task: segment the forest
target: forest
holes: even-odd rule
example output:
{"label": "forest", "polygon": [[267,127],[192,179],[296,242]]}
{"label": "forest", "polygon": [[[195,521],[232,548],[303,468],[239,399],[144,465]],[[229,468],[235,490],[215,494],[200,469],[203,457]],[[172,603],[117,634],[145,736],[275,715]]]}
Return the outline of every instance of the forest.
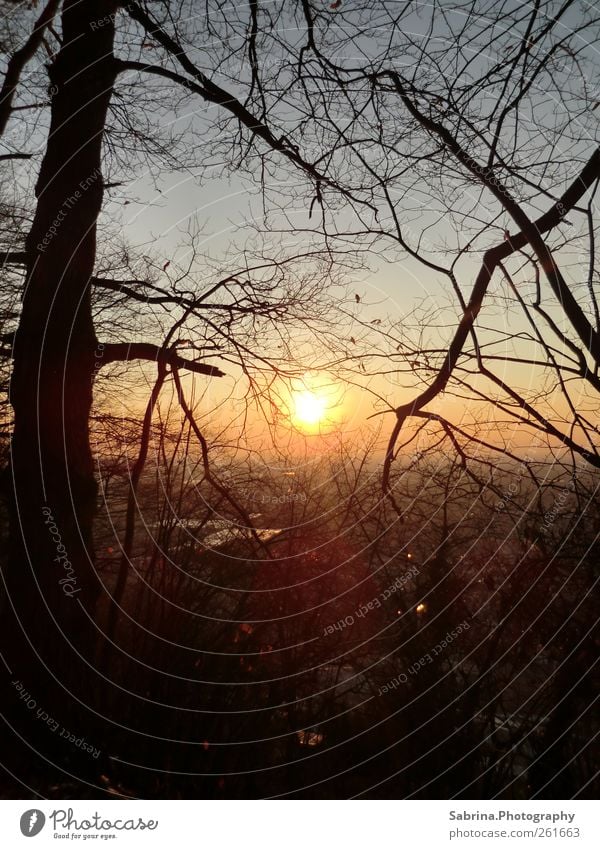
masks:
{"label": "forest", "polygon": [[600,10],[579,0],[433,0],[247,0],[0,0],[0,638],[1,698],[0,797],[4,799],[587,799],[598,795],[598,562],[600,551],[600,282],[595,205],[600,183]]}

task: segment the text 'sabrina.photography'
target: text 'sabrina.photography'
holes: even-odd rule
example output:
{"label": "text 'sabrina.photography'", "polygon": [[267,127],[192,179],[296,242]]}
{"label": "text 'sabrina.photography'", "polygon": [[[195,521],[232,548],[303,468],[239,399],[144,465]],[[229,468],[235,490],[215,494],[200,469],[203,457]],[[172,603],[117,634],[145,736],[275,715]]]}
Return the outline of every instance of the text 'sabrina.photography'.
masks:
{"label": "text 'sabrina.photography'", "polygon": [[[586,845],[594,836],[585,816],[598,793],[600,472],[600,3],[576,0],[0,0],[0,832],[9,848],[29,839],[121,840],[121,845],[153,845],[280,846],[284,838],[356,846],[402,840],[434,846]],[[266,811],[249,801],[280,800]]]}

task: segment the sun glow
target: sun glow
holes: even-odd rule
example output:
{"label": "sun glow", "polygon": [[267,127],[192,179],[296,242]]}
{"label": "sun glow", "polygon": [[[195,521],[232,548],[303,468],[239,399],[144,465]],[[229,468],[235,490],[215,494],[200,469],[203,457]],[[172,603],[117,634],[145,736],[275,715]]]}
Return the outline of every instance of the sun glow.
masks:
{"label": "sun glow", "polygon": [[293,398],[294,407],[293,414],[294,421],[300,425],[312,427],[318,425],[324,418],[327,410],[328,400],[325,396],[309,390],[299,391],[294,393]]}
{"label": "sun glow", "polygon": [[339,421],[341,410],[342,393],[341,388],[336,382],[329,380],[323,375],[306,374],[301,380],[297,380],[289,389],[288,399],[285,404],[285,408],[290,421],[296,429],[305,433],[326,433],[339,426]]}

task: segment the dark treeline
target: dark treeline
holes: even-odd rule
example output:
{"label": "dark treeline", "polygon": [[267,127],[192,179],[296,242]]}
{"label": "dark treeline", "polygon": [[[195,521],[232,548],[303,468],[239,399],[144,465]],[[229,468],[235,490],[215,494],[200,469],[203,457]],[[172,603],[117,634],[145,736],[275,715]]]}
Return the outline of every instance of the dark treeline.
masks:
{"label": "dark treeline", "polygon": [[[140,478],[136,498],[133,537],[125,581],[120,583],[131,471],[112,453],[100,457],[102,492],[111,505],[96,527],[97,573],[101,588],[97,626],[113,640],[98,662],[109,674],[94,704],[103,716],[89,723],[83,742],[92,753],[70,743],[65,770],[79,779],[59,778],[41,759],[28,757],[21,777],[43,795],[87,796],[99,791],[135,796],[228,798],[278,796],[336,798],[360,795],[375,798],[560,798],[593,793],[594,757],[597,631],[592,629],[599,512],[594,501],[595,477],[559,472],[557,464],[508,465],[490,475],[486,460],[468,470],[434,450],[393,480],[395,496],[405,507],[400,518],[380,492],[380,465],[366,448],[347,446],[307,465],[242,461],[224,452],[217,467],[222,478],[235,483],[236,503],[224,498],[203,478],[201,456],[188,445],[185,422],[176,432],[156,431],[151,441],[152,460]],[[53,746],[53,726],[24,705],[23,712],[36,721],[42,752]],[[27,691],[44,711],[43,695]],[[240,514],[253,517],[248,527]]]}
{"label": "dark treeline", "polygon": [[[596,199],[600,182],[597,70],[600,18],[594,5],[547,0],[534,3],[281,0],[277,3],[180,0],[49,0],[27,3],[0,0],[0,356],[2,791],[10,796],[323,797],[558,798],[593,795],[598,623],[592,600],[597,575],[600,357]],[[342,408],[302,456],[302,417],[294,414],[294,392],[311,381],[330,382]]]}

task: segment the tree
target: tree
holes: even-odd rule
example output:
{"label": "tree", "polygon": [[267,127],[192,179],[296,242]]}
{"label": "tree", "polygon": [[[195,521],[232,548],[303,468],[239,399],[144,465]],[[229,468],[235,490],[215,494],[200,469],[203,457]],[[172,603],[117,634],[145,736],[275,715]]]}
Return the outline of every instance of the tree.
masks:
{"label": "tree", "polygon": [[[408,421],[439,411],[431,405],[446,391],[468,399],[471,405],[495,406],[504,418],[598,466],[597,442],[586,404],[598,391],[596,375],[600,353],[596,298],[594,199],[600,174],[595,93],[587,83],[599,35],[595,10],[573,12],[573,3],[544,2],[527,9],[510,9],[492,0],[483,9],[431,7],[428,11],[370,2],[349,9],[304,2],[280,10],[277,21],[287,25],[255,27],[252,98],[262,97],[264,121],[274,126],[285,114],[289,137],[298,140],[298,154],[318,164],[318,202],[323,210],[321,224],[331,240],[360,239],[404,263],[408,272],[440,280],[452,295],[460,317],[452,334],[444,329],[450,317],[442,314],[443,345],[432,345],[428,337],[412,345],[390,325],[387,338],[390,363],[407,370],[406,400],[389,402],[395,417],[383,475],[388,485],[398,436]],[[558,413],[519,379],[525,367],[556,401]],[[497,303],[512,320],[506,332],[482,321]],[[457,445],[467,446],[478,430],[455,423]],[[232,38],[241,31],[241,17],[219,25]],[[587,249],[577,248],[583,263],[573,262],[572,250],[587,238]],[[275,91],[286,81],[286,101],[276,102]],[[492,286],[502,276],[503,286],[494,297]],[[511,379],[498,372],[509,364]],[[472,286],[465,282],[476,271]]]}
{"label": "tree", "polygon": [[[100,589],[93,537],[97,487],[90,433],[94,398],[109,370],[135,359],[156,364],[157,373],[138,433],[139,448],[130,481],[120,571],[114,589],[118,605],[127,593],[128,568],[135,541],[135,511],[162,392],[172,387],[190,436],[198,441],[204,484],[250,526],[248,513],[208,462],[210,446],[180,372],[221,379],[225,363],[236,362],[258,403],[270,404],[272,381],[298,375],[304,367],[285,328],[304,325],[307,304],[319,320],[325,358],[352,380],[394,371],[404,386],[400,401],[376,389],[384,411],[396,416],[384,461],[384,485],[398,514],[405,512],[393,495],[403,487],[403,468],[392,480],[392,464],[409,445],[450,446],[478,492],[498,493],[499,463],[482,456],[482,449],[520,460],[519,451],[499,440],[491,409],[570,452],[574,473],[580,460],[600,466],[596,425],[587,407],[599,387],[600,330],[596,294],[594,197],[600,175],[594,95],[585,82],[599,32],[594,9],[583,11],[565,33],[572,2],[545,1],[523,10],[492,0],[475,13],[471,5],[426,11],[367,0],[350,9],[303,0],[271,8],[255,2],[231,9],[216,2],[199,15],[192,2],[48,2],[7,64],[0,99],[0,127],[10,168],[20,168],[30,139],[47,130],[30,223],[15,205],[4,257],[8,294],[26,269],[18,324],[8,296],[3,342],[13,353],[10,399],[14,414],[9,476],[11,543],[5,574],[9,615],[3,619],[2,650],[12,676],[37,681],[48,710],[81,728],[101,725],[95,705],[80,696],[100,693],[106,682],[97,646],[119,630],[115,606],[107,617],[108,635],[99,634],[95,614]],[[101,220],[109,194],[144,158],[152,164],[204,169],[219,157],[249,174],[262,192],[270,236],[303,238],[303,249],[274,254],[265,243],[228,271],[210,265],[211,284],[204,288],[187,262],[136,254]],[[356,247],[406,262],[407,271],[431,276],[453,300],[452,333],[447,332],[448,310],[420,317],[411,339],[390,320],[343,314],[346,325],[327,324],[326,301],[318,301],[326,278],[351,268]],[[357,516],[374,564],[381,555],[372,535],[387,535],[391,520],[360,515],[364,501],[350,487],[346,515]],[[200,104],[216,115],[211,136],[205,116],[193,120],[198,139],[159,128],[160,116],[177,117]],[[443,393],[485,405],[469,422],[455,422],[437,402]],[[429,578],[450,591],[447,520]],[[48,56],[49,100],[24,74],[43,49]],[[577,237],[588,238],[586,279],[564,267]],[[537,385],[521,386],[497,371],[505,363],[534,370]],[[482,324],[486,308],[520,316],[504,330]],[[29,111],[48,107],[49,126],[26,135]],[[550,759],[556,756],[566,723],[557,715]],[[538,380],[562,401],[558,415],[539,391]],[[282,347],[280,356],[264,350],[266,325]],[[17,727],[26,721],[9,688],[10,718]],[[560,104],[554,124],[546,120],[548,92]],[[474,697],[461,700],[467,728],[471,728]],[[111,424],[110,409],[94,420],[98,431]],[[470,758],[460,780],[472,780],[477,761]],[[522,460],[533,482],[538,480],[531,457]],[[18,121],[22,131],[16,145],[10,131]],[[442,603],[431,586],[417,589]],[[293,549],[288,562],[307,566]],[[463,733],[455,750],[467,757]],[[145,305],[139,323],[132,310]],[[191,262],[198,257],[191,234]],[[501,273],[504,289],[492,290]]]}
{"label": "tree", "polygon": [[[13,367],[10,382],[10,400],[14,413],[9,475],[11,543],[5,574],[8,613],[3,622],[3,648],[10,674],[37,681],[47,710],[81,726],[95,727],[94,704],[84,705],[82,694],[98,692],[103,673],[96,666],[98,634],[93,615],[101,588],[95,569],[93,523],[98,495],[89,432],[94,384],[100,369],[137,358],[158,363],[159,377],[148,411],[148,422],[168,370],[176,382],[179,401],[203,448],[206,474],[210,475],[206,441],[195,423],[179,377],[179,369],[211,377],[222,377],[222,370],[202,360],[217,351],[225,360],[234,356],[250,376],[250,358],[277,373],[268,357],[260,356],[261,318],[271,322],[285,345],[284,321],[294,318],[307,325],[306,302],[318,316],[319,282],[331,271],[332,253],[322,263],[315,250],[274,260],[264,253],[200,293],[181,291],[185,269],[158,286],[148,265],[143,279],[120,279],[95,273],[102,257],[98,249],[98,221],[108,185],[102,153],[112,142],[109,123],[117,78],[136,66],[115,56],[116,23],[121,3],[62,3],[59,32],[53,27],[59,4],[49,2],[23,46],[8,62],[2,93],[2,130],[21,107],[18,97],[24,67],[42,45],[49,52],[50,122],[36,188],[36,205],[23,247],[9,249],[4,258],[9,268],[26,267],[17,331],[5,340],[12,345]],[[117,293],[112,308],[123,298],[180,312],[179,317],[167,330],[162,342],[98,341],[94,313],[102,314],[101,292]],[[204,345],[191,345],[195,359],[181,356],[181,331],[203,322]],[[9,689],[10,714],[18,727],[23,716]],[[293,261],[309,266],[288,286]],[[137,5],[126,10],[147,25],[148,15]],[[212,87],[194,83],[206,100],[215,96]],[[240,116],[249,127],[255,120],[248,110]],[[57,659],[56,646],[63,644],[68,647]],[[170,262],[162,266],[163,277]]]}

